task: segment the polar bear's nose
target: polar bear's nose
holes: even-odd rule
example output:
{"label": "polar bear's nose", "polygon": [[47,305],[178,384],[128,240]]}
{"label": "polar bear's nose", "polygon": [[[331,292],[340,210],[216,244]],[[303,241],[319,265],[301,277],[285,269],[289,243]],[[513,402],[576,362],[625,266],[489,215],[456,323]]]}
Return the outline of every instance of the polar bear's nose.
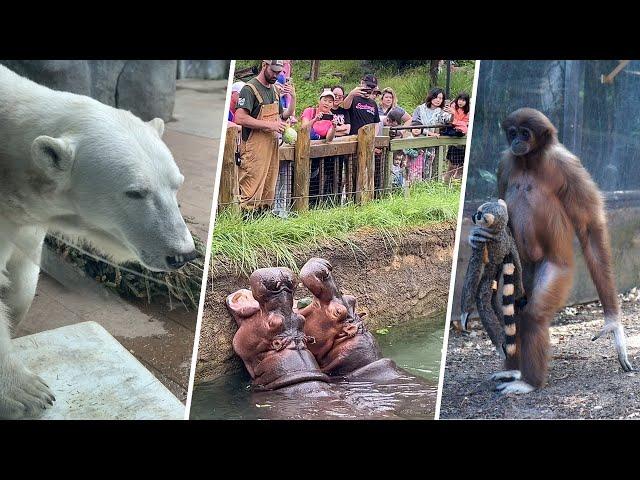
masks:
{"label": "polar bear's nose", "polygon": [[190,261],[198,257],[198,252],[194,249],[193,251],[186,254],[167,256],[166,259],[167,265],[172,269],[177,269],[183,266]]}

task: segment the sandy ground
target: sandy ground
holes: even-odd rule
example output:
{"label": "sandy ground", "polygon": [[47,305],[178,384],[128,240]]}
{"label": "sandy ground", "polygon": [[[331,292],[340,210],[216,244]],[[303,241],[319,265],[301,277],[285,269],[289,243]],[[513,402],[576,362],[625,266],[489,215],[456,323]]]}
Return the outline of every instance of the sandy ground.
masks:
{"label": "sandy ground", "polygon": [[[440,418],[535,419],[640,419],[640,372],[624,373],[619,365],[612,337],[604,337],[592,342],[591,337],[604,325],[603,312],[598,302],[566,308],[555,317],[551,330],[551,357],[548,386],[527,395],[512,395],[504,396],[492,391],[493,382],[488,379],[490,375],[502,369],[502,363],[478,319],[471,322],[471,333],[458,333],[452,328],[450,332],[440,414]],[[640,311],[640,301],[633,293],[622,296],[622,319],[627,336],[629,354],[634,368],[640,368],[640,327],[637,321]]]}

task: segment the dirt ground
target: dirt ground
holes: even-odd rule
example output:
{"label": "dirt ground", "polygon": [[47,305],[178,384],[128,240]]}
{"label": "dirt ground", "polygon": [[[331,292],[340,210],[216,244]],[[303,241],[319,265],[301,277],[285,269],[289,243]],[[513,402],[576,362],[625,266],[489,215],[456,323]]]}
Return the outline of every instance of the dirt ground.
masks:
{"label": "dirt ground", "polygon": [[[471,333],[458,333],[452,327],[450,332],[440,414],[440,418],[535,419],[629,419],[640,418],[640,372],[624,373],[619,365],[612,337],[604,337],[592,342],[591,337],[605,324],[601,304],[597,303],[567,307],[555,317],[551,330],[551,357],[548,386],[527,395],[514,395],[502,396],[492,390],[493,383],[489,379],[490,375],[502,369],[502,363],[478,319],[471,322]],[[635,368],[640,368],[640,326],[637,321],[640,314],[640,295],[634,291],[621,297],[622,319],[626,333],[630,358]]]}
{"label": "dirt ground", "polygon": [[[322,257],[330,261],[334,267],[333,272],[343,292],[354,295],[358,301],[358,312],[366,312],[365,322],[370,329],[398,324],[405,320],[420,317],[425,317],[446,308],[456,225],[454,221],[414,229],[407,233],[395,244],[389,244],[379,232],[360,231],[350,239],[355,248],[339,243],[326,244],[314,250],[299,254],[298,269],[311,257]],[[226,296],[241,288],[248,288],[248,279],[231,272],[225,273],[225,265],[212,259],[212,273],[208,280],[204,306],[195,379],[196,383],[212,380],[219,376],[242,368],[242,364],[234,354],[231,343],[237,328],[224,304]],[[309,292],[300,284],[296,292],[296,299],[309,296]]]}

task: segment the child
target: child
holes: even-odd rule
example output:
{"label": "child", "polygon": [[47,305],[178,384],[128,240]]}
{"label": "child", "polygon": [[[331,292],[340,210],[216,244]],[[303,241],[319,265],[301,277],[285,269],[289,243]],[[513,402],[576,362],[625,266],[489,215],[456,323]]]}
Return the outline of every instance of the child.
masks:
{"label": "child", "polygon": [[[443,135],[460,137],[465,136],[468,130],[470,105],[470,96],[466,93],[462,92],[456,98],[452,104],[446,110],[452,114],[452,118],[451,125],[443,131]],[[446,157],[448,162],[447,171],[444,175],[444,181],[448,182],[451,178],[460,179],[462,175],[465,152],[465,146],[452,146],[448,149]]]}
{"label": "child", "polygon": [[392,188],[400,188],[404,187],[405,183],[404,178],[404,174],[406,166],[404,153],[401,151],[397,151],[394,155],[392,170]]}

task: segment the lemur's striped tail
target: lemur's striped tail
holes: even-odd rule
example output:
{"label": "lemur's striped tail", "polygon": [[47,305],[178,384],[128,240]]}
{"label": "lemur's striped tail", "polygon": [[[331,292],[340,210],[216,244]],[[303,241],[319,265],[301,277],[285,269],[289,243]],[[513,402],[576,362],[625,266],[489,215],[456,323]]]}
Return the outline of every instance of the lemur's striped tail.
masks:
{"label": "lemur's striped tail", "polygon": [[513,356],[516,352],[516,327],[514,315],[515,291],[514,278],[515,266],[513,262],[513,258],[511,254],[507,254],[504,259],[502,272],[503,276],[502,307],[505,332],[505,341],[504,348],[506,356]]}

